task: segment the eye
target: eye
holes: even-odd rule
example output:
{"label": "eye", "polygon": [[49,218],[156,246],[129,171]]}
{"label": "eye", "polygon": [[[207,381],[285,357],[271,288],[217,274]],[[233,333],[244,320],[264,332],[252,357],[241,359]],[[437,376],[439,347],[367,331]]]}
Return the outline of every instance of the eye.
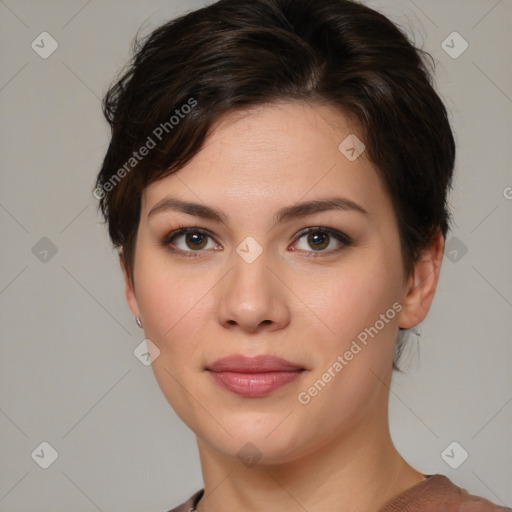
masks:
{"label": "eye", "polygon": [[[213,241],[212,237],[206,230],[196,227],[192,227],[186,228],[180,225],[180,229],[173,231],[164,237],[161,244],[172,252],[189,257],[196,257],[205,249],[216,249],[221,246]],[[305,243],[314,250],[311,251],[306,248],[297,248],[302,252],[309,253],[308,257],[314,258],[335,253],[352,244],[350,237],[332,228],[314,227],[301,231],[295,238],[295,245],[302,239],[307,237]],[[333,240],[337,246],[326,251],[325,249],[333,245]],[[212,243],[208,247],[208,239],[212,239]],[[292,251],[296,251],[297,247],[293,246]]]}
{"label": "eye", "polygon": [[[213,246],[208,247],[208,239],[212,238],[206,230],[197,227],[191,228],[187,228],[181,227],[181,228],[170,233],[166,236],[161,244],[173,252],[178,253],[185,253],[186,256],[198,256],[198,254],[193,254],[200,252],[204,249],[214,249],[217,245],[213,243]],[[181,243],[175,241],[182,239]]]}
{"label": "eye", "polygon": [[[305,244],[313,249],[313,251],[308,250],[308,248],[300,248],[298,249],[312,254],[309,257],[317,257],[322,255],[335,253],[347,246],[350,246],[352,242],[348,236],[336,230],[329,228],[315,227],[304,230],[297,235],[296,240],[297,242],[306,237]],[[333,238],[337,247],[326,250],[325,249],[333,245]],[[318,255],[313,253],[322,253]]]}

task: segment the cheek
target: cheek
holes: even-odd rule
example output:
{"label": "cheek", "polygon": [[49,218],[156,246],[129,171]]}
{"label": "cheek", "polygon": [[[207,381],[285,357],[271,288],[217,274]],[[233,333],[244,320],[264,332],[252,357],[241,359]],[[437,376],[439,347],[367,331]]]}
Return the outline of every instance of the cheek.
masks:
{"label": "cheek", "polygon": [[213,277],[210,281],[204,272],[202,276],[187,272],[180,271],[179,266],[172,266],[169,258],[153,253],[141,251],[138,261],[138,280],[137,297],[140,310],[144,320],[144,331],[147,338],[158,347],[159,353],[152,363],[152,369],[160,389],[168,402],[179,417],[191,428],[197,428],[197,423],[205,422],[194,417],[201,414],[193,397],[203,403],[201,389],[197,389],[198,375],[202,370],[205,335],[204,319],[208,316],[206,309],[211,307],[207,293],[214,285]]}
{"label": "cheek", "polygon": [[209,278],[207,273],[183,271],[183,267],[172,263],[171,259],[163,250],[147,249],[141,249],[136,265],[137,277],[137,300],[144,322],[145,333],[159,348],[163,352],[168,352],[177,356],[171,360],[176,361],[179,354],[181,360],[192,355],[195,349],[194,340],[200,339],[196,332],[202,328],[198,320],[205,317],[205,308],[208,297],[204,295],[214,285],[213,276]]}
{"label": "cheek", "polygon": [[310,335],[315,342],[314,350],[309,346],[309,352],[315,362],[314,369],[300,388],[299,408],[305,411],[303,428],[318,429],[317,418],[323,418],[321,429],[327,435],[356,423],[363,415],[369,414],[386,391],[384,382],[392,361],[396,332],[396,312],[393,308],[393,294],[374,281],[374,277],[368,272],[364,274],[352,274],[332,279],[324,289],[321,312],[331,332],[326,336],[315,335],[315,329],[310,329]]}
{"label": "cheek", "polygon": [[316,295],[317,304],[310,306],[329,328],[321,326],[325,336],[314,335],[310,327],[310,334],[315,341],[315,350],[309,350],[315,363],[314,370],[302,387],[304,401],[308,400],[320,416],[327,418],[325,428],[335,427],[336,423],[366,410],[382,390],[382,383],[392,363],[397,327],[396,323],[399,293],[400,261],[392,260],[392,256],[384,251],[377,251],[373,248],[345,265],[323,281],[322,291]]}
{"label": "cheek", "polygon": [[[338,343],[348,344],[366,329],[374,325],[393,305],[399,297],[399,288],[398,284],[401,277],[399,266],[386,260],[386,256],[381,253],[368,251],[367,254],[359,254],[340,268],[338,272],[333,271],[322,279],[322,286],[311,300],[312,307],[324,323],[329,330]],[[395,325],[395,313],[393,309],[386,317],[385,328],[379,321],[378,328],[386,333]]]}

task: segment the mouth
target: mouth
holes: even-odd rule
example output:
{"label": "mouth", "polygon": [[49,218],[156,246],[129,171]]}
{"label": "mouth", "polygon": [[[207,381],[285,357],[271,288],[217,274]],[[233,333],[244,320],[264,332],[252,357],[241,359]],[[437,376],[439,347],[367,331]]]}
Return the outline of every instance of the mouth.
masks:
{"label": "mouth", "polygon": [[247,397],[261,397],[266,396],[288,384],[295,382],[307,371],[304,367],[278,357],[265,355],[253,357],[248,357],[240,355],[232,355],[218,360],[206,367],[206,369],[216,383],[223,388],[235,394]]}

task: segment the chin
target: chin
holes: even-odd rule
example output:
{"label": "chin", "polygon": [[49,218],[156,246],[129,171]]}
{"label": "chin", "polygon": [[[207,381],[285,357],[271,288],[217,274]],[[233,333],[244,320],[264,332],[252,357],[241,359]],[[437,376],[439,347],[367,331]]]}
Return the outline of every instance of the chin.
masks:
{"label": "chin", "polygon": [[257,421],[238,421],[232,424],[228,422],[222,423],[228,432],[232,433],[233,437],[229,437],[224,430],[221,437],[217,437],[218,432],[204,432],[201,436],[205,442],[218,451],[229,457],[237,458],[248,467],[256,463],[261,464],[276,465],[291,462],[299,457],[305,446],[304,431],[294,433],[295,425],[287,424],[286,428],[280,428],[279,424],[283,419],[282,415],[272,422],[273,426],[257,425]]}

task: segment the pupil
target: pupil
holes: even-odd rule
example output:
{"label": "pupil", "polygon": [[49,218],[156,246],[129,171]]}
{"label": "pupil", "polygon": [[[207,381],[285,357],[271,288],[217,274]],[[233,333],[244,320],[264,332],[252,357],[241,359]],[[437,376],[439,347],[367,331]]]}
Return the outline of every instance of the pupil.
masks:
{"label": "pupil", "polygon": [[309,237],[309,243],[313,245],[316,245],[315,249],[321,249],[325,247],[326,245],[319,247],[318,242],[320,242],[320,244],[328,238],[328,234],[321,232],[316,232],[315,234],[311,234]]}
{"label": "pupil", "polygon": [[196,247],[190,247],[193,248],[200,248],[204,247],[204,243],[202,246],[203,247],[197,247],[198,244],[201,244],[201,240],[203,239],[203,235],[201,234],[196,233],[194,234],[188,234],[189,238],[189,241],[191,241],[191,244],[189,245],[196,245]]}

